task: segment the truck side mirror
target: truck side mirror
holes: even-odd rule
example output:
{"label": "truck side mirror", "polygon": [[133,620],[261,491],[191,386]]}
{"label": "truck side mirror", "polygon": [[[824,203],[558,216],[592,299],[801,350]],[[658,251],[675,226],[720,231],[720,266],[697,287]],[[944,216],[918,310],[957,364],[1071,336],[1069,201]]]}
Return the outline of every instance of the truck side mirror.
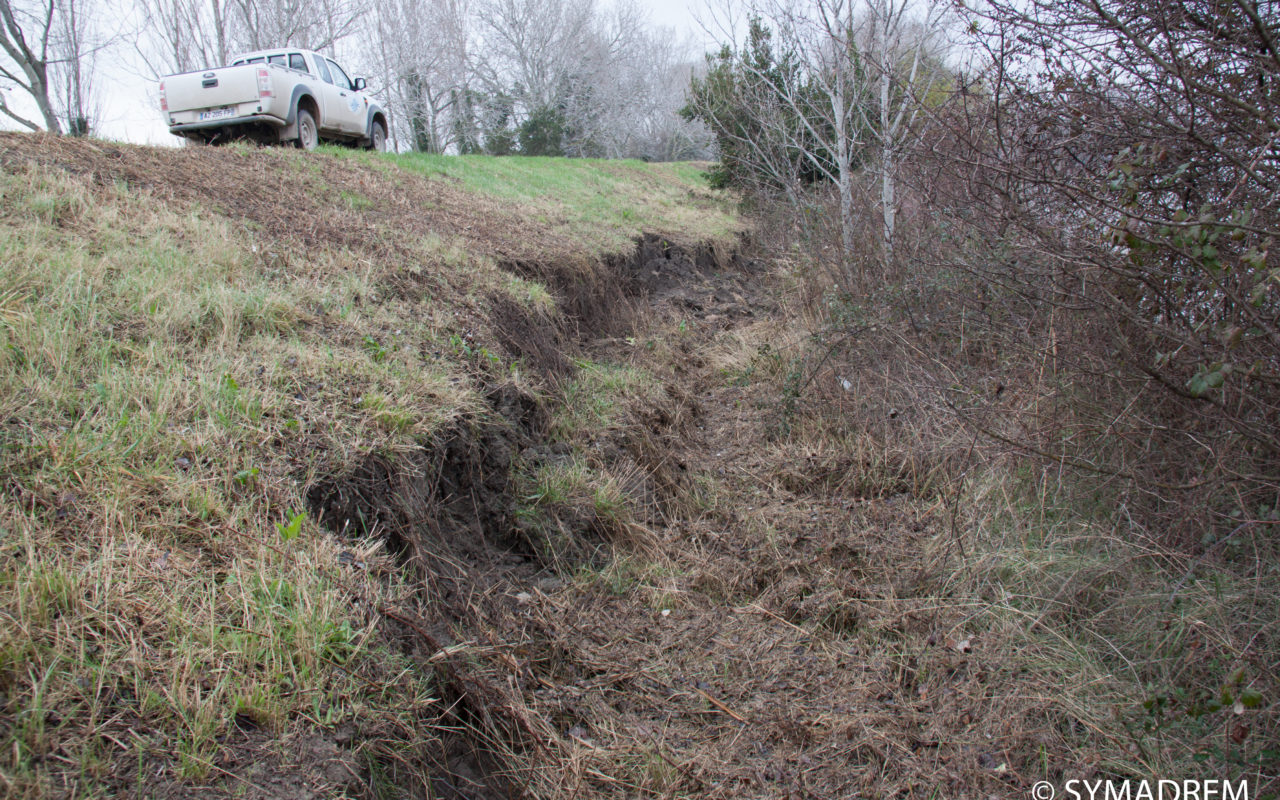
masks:
{"label": "truck side mirror", "polygon": [[366,78],[358,77],[353,79],[353,87],[354,91],[363,91],[367,86]]}

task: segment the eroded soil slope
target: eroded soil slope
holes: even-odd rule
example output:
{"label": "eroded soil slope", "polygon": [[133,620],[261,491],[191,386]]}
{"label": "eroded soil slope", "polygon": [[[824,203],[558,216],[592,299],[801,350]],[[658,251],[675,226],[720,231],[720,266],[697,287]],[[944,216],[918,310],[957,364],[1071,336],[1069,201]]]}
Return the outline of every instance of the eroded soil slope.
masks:
{"label": "eroded soil slope", "polygon": [[[9,796],[382,796],[439,792],[454,771],[500,776],[504,767],[458,732],[466,724],[503,721],[469,665],[478,658],[465,646],[449,656],[450,627],[506,567],[578,561],[624,521],[608,508],[617,491],[583,468],[574,473],[576,498],[602,497],[599,506],[529,507],[518,490],[526,449],[563,457],[572,447],[546,441],[557,387],[581,370],[581,340],[630,332],[643,289],[623,273],[645,229],[663,240],[723,253],[738,227],[731,199],[702,189],[694,166],[373,156],[337,150],[312,154],[246,147],[167,150],[34,135],[0,134],[0,611],[0,791]],[[548,544],[552,518],[595,536]]]}
{"label": "eroded soil slope", "polygon": [[469,601],[449,640],[475,652],[474,674],[491,692],[489,703],[511,719],[512,739],[483,745],[522,789],[535,796],[870,797],[1013,792],[1024,779],[1017,766],[1036,755],[1040,740],[982,700],[1001,675],[985,665],[956,610],[940,611],[919,579],[946,518],[936,497],[913,495],[912,481],[869,464],[804,447],[785,436],[784,372],[778,352],[793,344],[776,302],[785,276],[750,258],[700,264],[686,253],[645,252],[643,246],[629,273],[642,283],[650,315],[629,337],[590,339],[585,348],[592,361],[645,370],[651,384],[636,392],[605,390],[618,413],[604,425],[551,432],[552,446],[525,451],[525,469],[576,460],[601,473],[629,477],[634,510],[623,527],[564,513],[553,521],[576,540],[597,536],[599,548],[567,547],[563,562],[540,560],[493,574]]}
{"label": "eroded soil slope", "polygon": [[1024,614],[999,561],[965,557],[963,478],[946,481],[950,455],[875,446],[917,411],[887,394],[870,404],[824,361],[791,303],[797,281],[786,261],[765,261],[745,238],[729,198],[704,189],[692,168],[491,159],[438,160],[244,149],[163,151],[64,139],[2,135],[0,377],[0,782],[12,796],[262,797],[1021,797],[1037,779],[1126,773],[1127,735],[1072,699],[1104,694],[1118,715],[1137,703],[1110,677],[1117,664],[1039,646],[1075,608],[1107,605],[1109,573],[1065,562],[1047,601]]}

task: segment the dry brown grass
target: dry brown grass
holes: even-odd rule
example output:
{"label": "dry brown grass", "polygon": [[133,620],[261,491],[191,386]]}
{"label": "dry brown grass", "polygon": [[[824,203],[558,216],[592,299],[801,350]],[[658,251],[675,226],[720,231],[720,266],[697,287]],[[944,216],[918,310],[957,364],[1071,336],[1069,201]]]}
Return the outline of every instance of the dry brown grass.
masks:
{"label": "dry brown grass", "polygon": [[[774,489],[856,509],[849,524],[864,527],[848,556],[860,565],[856,577],[808,585],[797,610],[812,605],[828,618],[877,627],[880,651],[909,632],[903,658],[934,759],[878,789],[926,797],[934,786],[973,794],[1004,783],[1003,792],[1024,791],[1038,778],[1059,786],[1068,778],[1247,778],[1255,796],[1277,787],[1276,630],[1280,597],[1273,568],[1276,548],[1263,527],[1214,546],[1189,549],[1130,515],[1123,482],[1082,477],[1076,467],[1016,446],[1039,435],[1071,436],[1071,421],[1054,384],[1054,351],[1008,344],[964,312],[964,298],[990,298],[989,314],[999,314],[998,288],[965,285],[962,276],[923,268],[864,296],[836,289],[817,262],[814,276],[787,318],[804,320],[798,347],[750,361],[772,367],[750,374],[770,378],[783,401],[765,413],[784,422],[774,451],[751,473],[776,477]],[[850,584],[862,587],[852,610],[837,603]],[[897,507],[888,517],[866,513],[884,506]],[[866,586],[883,587],[880,597],[866,598]]]}

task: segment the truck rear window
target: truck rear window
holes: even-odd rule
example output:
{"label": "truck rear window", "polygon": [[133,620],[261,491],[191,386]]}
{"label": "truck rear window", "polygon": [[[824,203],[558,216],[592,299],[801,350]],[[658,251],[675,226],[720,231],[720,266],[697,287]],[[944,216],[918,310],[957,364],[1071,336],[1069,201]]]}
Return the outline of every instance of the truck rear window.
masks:
{"label": "truck rear window", "polygon": [[306,61],[301,53],[290,53],[288,57],[289,59],[289,67],[296,70],[309,73]]}
{"label": "truck rear window", "polygon": [[284,54],[278,54],[276,55],[272,55],[268,57],[268,62],[272,64],[276,64],[284,66],[286,62]]}

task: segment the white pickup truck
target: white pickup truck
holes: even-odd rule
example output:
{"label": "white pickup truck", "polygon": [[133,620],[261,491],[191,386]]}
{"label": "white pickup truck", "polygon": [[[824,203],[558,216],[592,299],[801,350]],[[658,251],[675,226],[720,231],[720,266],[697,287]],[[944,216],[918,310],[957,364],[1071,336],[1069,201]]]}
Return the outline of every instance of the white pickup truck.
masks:
{"label": "white pickup truck", "polygon": [[292,142],[305,149],[312,149],[323,139],[381,150],[385,148],[388,125],[387,113],[363,93],[366,83],[363,78],[351,79],[337,63],[316,52],[292,48],[248,52],[232,58],[230,66],[165,76],[159,83],[160,107],[171,133],[192,140],[209,143],[247,137],[263,142]]}

